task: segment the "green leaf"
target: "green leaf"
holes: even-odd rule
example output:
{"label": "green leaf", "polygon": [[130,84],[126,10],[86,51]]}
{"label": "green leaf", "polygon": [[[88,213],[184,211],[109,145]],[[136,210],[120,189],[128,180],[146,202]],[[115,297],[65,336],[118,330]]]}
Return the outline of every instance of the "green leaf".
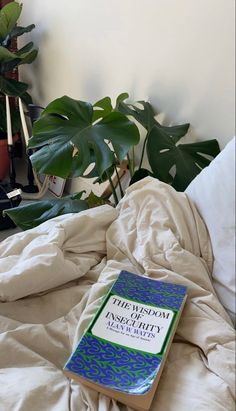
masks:
{"label": "green leaf", "polygon": [[129,94],[125,92],[123,93],[122,93],[117,97],[116,101],[115,110],[119,110],[119,104],[121,103],[128,98],[129,98]]}
{"label": "green leaf", "polygon": [[10,38],[18,37],[24,34],[25,33],[31,32],[35,27],[35,26],[36,25],[32,24],[26,27],[18,26],[14,27],[10,34]]}
{"label": "green leaf", "polygon": [[6,62],[16,59],[17,57],[15,53],[8,50],[7,48],[0,46],[0,62],[3,63],[1,62]]}
{"label": "green leaf", "polygon": [[12,60],[7,62],[1,63],[0,61],[0,74],[3,74],[8,72],[12,72],[17,65],[19,65],[20,61],[20,59],[16,58]]}
{"label": "green leaf", "polygon": [[[115,171],[115,165],[113,165],[107,169],[103,174],[102,176],[97,178],[93,183],[95,184],[97,183],[101,184],[107,181],[114,175]],[[96,166],[94,170],[94,175],[91,175],[91,174],[87,177],[95,177],[99,174],[97,173],[96,172]]]}
{"label": "green leaf", "polygon": [[0,76],[0,93],[11,96],[20,96],[25,93],[28,88],[28,85],[25,83],[12,79],[7,79],[2,76]]}
{"label": "green leaf", "polygon": [[[38,52],[38,50],[33,50],[29,52],[25,51],[27,50],[28,47],[26,47],[26,50],[23,52],[24,47],[20,50],[17,52],[12,52],[7,49],[3,47],[0,47],[0,62],[1,64],[8,63],[12,61],[16,62],[17,59],[18,61],[16,65],[29,64],[33,62],[37,56]],[[1,73],[3,71],[2,67],[1,69]]]}
{"label": "green leaf", "polygon": [[109,114],[113,109],[110,97],[104,97],[104,98],[100,100],[93,105],[94,112],[93,113],[93,122],[99,119],[100,118],[102,118]]}
{"label": "green leaf", "polygon": [[67,195],[68,196],[63,196],[64,201],[66,199],[77,200],[81,199],[82,195],[87,192],[84,189],[83,191]]}
{"label": "green leaf", "polygon": [[[42,114],[49,114],[63,116],[68,119],[71,113],[73,119],[77,119],[77,117],[80,119],[81,127],[85,126],[92,121],[93,111],[92,105],[90,103],[77,100],[75,100],[67,96],[62,97],[57,99],[51,102],[44,110]],[[72,109],[72,114],[71,112]]]}
{"label": "green leaf", "polygon": [[108,204],[108,202],[102,198],[97,196],[91,191],[91,192],[87,198],[86,199],[87,204],[88,202],[89,208],[91,208],[103,205]]}
{"label": "green leaf", "polygon": [[155,114],[151,105],[149,102],[141,101],[137,102],[144,107],[140,108],[136,106],[131,104],[127,104],[123,102],[120,102],[118,106],[118,110],[122,113],[133,117],[145,128],[149,131],[156,124],[158,124],[154,117]]}
{"label": "green leaf", "polygon": [[22,100],[26,105],[26,106],[30,104],[32,104],[32,98],[29,93],[25,92],[24,93],[20,95],[20,96]]}
{"label": "green leaf", "polygon": [[0,11],[0,37],[3,39],[12,31],[16,24],[18,19],[20,16],[22,8],[22,5],[16,2],[10,2],[10,3],[4,6]]}
{"label": "green leaf", "polygon": [[19,26],[15,26],[11,32],[10,32],[3,38],[0,37],[0,45],[1,45],[8,48],[10,45],[12,39],[20,36],[24,34],[25,33],[31,32],[35,27],[35,26],[36,25],[32,24],[26,27]]}
{"label": "green leaf", "polygon": [[35,49],[30,52],[26,54],[22,54],[21,57],[21,61],[20,59],[19,65],[26,64],[31,64],[36,58],[38,54],[38,50]]}
{"label": "green leaf", "polygon": [[37,226],[42,223],[50,219],[60,215],[71,213],[76,213],[80,212],[89,208],[88,203],[84,200],[78,199],[72,195],[64,198],[58,199],[50,199],[42,201],[32,202],[32,203],[5,210],[3,213],[9,216],[17,226],[24,230],[30,229]]}
{"label": "green leaf", "polygon": [[0,44],[8,44],[9,42],[9,36],[7,35],[7,31],[8,32],[6,23],[0,14]]}
{"label": "green leaf", "polygon": [[186,124],[174,126],[164,126],[160,125],[158,126],[162,128],[162,130],[166,132],[168,136],[170,136],[175,143],[182,137],[186,135],[190,126],[189,122],[188,124],[187,122]]}
{"label": "green leaf", "polygon": [[[83,175],[88,166],[95,161],[98,174],[101,177],[105,171],[113,164],[114,152],[119,161],[124,159],[130,147],[139,142],[139,131],[135,124],[122,114],[117,112],[111,112],[99,121],[93,124],[93,107],[90,103],[75,100],[66,96],[54,101],[44,110],[40,119],[34,123],[33,132],[33,136],[30,140],[29,145],[31,148],[44,146],[50,144],[50,151],[44,147],[34,153],[31,159],[34,167],[39,173],[52,174],[66,178]],[[62,155],[64,149],[67,154],[65,166],[62,166]],[[108,140],[112,145],[112,147],[108,145]],[[72,150],[75,146],[76,150]]]}
{"label": "green leaf", "polygon": [[40,168],[40,173],[44,174],[53,175],[57,175],[58,169],[60,167],[60,177],[67,178],[70,173],[71,167],[71,162],[73,150],[73,146],[69,142],[65,143],[60,141],[53,144],[46,145],[31,155],[30,159],[36,170]]}
{"label": "green leaf", "polygon": [[[1,51],[3,50],[7,50],[2,47],[0,47],[0,74],[3,74],[8,72],[12,72],[13,69],[20,65],[25,64],[29,64],[33,62],[37,56],[38,52],[37,50],[32,50],[31,52],[27,53],[17,54],[19,53],[6,53]],[[2,56],[2,61],[1,59]]]}
{"label": "green leaf", "polygon": [[[210,164],[210,160],[206,156],[215,157],[220,151],[218,143],[216,140],[211,140],[197,143],[176,145],[174,141],[162,127],[154,126],[150,133],[148,134],[147,147],[147,154],[150,165],[155,177],[167,183],[171,183],[176,190],[180,191],[184,191],[189,184],[201,170],[203,168]],[[174,175],[170,174],[170,169],[176,168]]]}
{"label": "green leaf", "polygon": [[[18,111],[15,107],[11,107],[11,115],[12,129],[13,135],[17,133],[21,128],[21,123],[20,116]],[[4,101],[0,99],[0,130],[4,132],[5,133],[7,133],[6,111],[6,108],[5,101]]]}
{"label": "green leaf", "polygon": [[15,52],[15,53],[17,56],[21,56],[21,55],[30,51],[31,51],[34,44],[33,42],[30,42],[28,43],[20,49]]}
{"label": "green leaf", "polygon": [[153,108],[149,102],[141,101],[136,102],[143,106],[141,109],[135,105],[129,104],[122,102],[118,104],[119,111],[127,115],[133,116],[143,127],[150,131],[154,125],[161,128],[172,138],[174,142],[176,142],[187,133],[190,125],[186,124],[174,126],[169,127],[161,125],[155,118],[155,114]]}

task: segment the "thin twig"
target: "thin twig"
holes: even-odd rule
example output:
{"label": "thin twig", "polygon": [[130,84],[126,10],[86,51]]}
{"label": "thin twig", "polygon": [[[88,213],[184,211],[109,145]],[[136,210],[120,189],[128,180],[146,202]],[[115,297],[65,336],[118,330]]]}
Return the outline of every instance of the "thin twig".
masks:
{"label": "thin twig", "polygon": [[147,141],[148,133],[146,137],[147,138],[145,138],[142,150],[141,159],[140,158],[139,170],[141,168],[143,160],[145,149],[145,148]]}
{"label": "thin twig", "polygon": [[127,157],[129,169],[131,179],[133,176],[133,169],[131,161],[129,154],[130,153],[127,153]]}
{"label": "thin twig", "polygon": [[119,187],[120,191],[121,198],[123,198],[124,194],[121,183],[120,178],[116,165],[115,166],[115,170],[116,174]]}
{"label": "thin twig", "polygon": [[132,157],[133,155],[132,162],[132,167],[133,165],[132,172],[132,176],[134,174],[135,168],[135,150],[133,145],[132,150]]}
{"label": "thin twig", "polygon": [[119,203],[116,191],[112,181],[112,179],[109,174],[110,173],[106,172],[111,188],[115,203],[115,205],[118,205],[118,201]]}

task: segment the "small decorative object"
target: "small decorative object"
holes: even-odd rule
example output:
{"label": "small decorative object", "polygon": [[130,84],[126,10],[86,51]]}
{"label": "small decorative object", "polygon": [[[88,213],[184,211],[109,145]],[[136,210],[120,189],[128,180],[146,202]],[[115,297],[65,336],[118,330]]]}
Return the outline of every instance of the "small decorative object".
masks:
{"label": "small decorative object", "polygon": [[142,276],[122,271],[103,301],[92,321],[80,340],[76,349],[69,359],[64,368],[65,375],[93,389],[119,401],[137,410],[145,411],[149,410],[154,395],[168,354],[187,295],[187,288],[183,285],[168,283]]}
{"label": "small decorative object", "polygon": [[62,196],[64,189],[66,180],[60,177],[54,176],[50,176],[49,181],[49,185],[48,190],[54,194],[55,196],[60,198]]}

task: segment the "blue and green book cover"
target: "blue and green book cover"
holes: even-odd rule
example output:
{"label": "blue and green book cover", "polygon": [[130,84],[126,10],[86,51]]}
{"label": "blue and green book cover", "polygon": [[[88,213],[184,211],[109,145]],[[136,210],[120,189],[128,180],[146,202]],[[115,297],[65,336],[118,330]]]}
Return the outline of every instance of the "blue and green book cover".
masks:
{"label": "blue and green book cover", "polygon": [[[187,294],[187,290],[185,286],[152,279],[125,271],[121,271],[113,285],[105,297],[89,326],[80,340],[76,349],[69,359],[64,368],[65,373],[72,378],[90,386],[97,390],[105,393],[115,398],[132,406],[133,402],[125,401],[126,396],[129,399],[146,395],[152,390],[154,383],[158,380],[182,310]],[[149,409],[142,406],[138,409]]]}

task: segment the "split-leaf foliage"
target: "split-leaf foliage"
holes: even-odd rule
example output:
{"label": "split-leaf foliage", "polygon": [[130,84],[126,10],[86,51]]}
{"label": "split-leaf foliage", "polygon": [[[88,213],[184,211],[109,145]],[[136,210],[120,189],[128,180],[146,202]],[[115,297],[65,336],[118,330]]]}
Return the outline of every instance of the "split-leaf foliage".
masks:
{"label": "split-leaf foliage", "polygon": [[[29,148],[35,150],[31,158],[33,166],[38,173],[70,178],[82,176],[88,178],[97,177],[96,181],[100,182],[109,181],[113,191],[113,198],[117,204],[118,198],[111,177],[122,160],[128,158],[130,169],[130,180],[131,184],[149,175],[173,186],[176,190],[183,191],[197,174],[220,152],[218,141],[212,140],[188,144],[181,144],[181,138],[187,134],[190,125],[188,123],[174,126],[163,126],[157,120],[155,111],[149,102],[140,101],[135,104],[127,104],[128,93],[123,93],[117,97],[114,107],[109,97],[105,97],[93,104],[64,96],[53,101],[47,106],[33,126],[33,135],[29,143]],[[37,215],[30,211],[30,206],[20,207],[6,211],[16,224],[24,229],[41,223],[64,212],[78,212],[92,206],[104,203],[104,199],[100,199],[95,196],[92,201],[88,199],[83,200],[75,195],[69,198],[65,197],[59,200],[41,201],[37,203]],[[142,156],[139,165],[135,165],[134,148],[140,141],[138,123],[147,131],[141,147]],[[143,160],[145,151],[149,162],[149,168],[143,168]],[[86,171],[90,166],[90,172]]]}

